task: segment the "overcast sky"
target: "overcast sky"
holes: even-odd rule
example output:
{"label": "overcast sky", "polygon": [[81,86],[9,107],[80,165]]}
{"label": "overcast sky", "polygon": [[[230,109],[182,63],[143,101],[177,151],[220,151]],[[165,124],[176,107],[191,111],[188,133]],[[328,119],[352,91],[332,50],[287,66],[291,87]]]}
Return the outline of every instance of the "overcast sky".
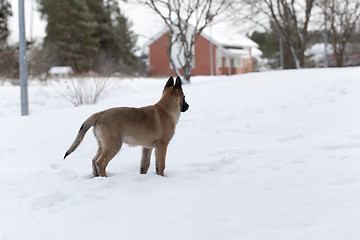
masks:
{"label": "overcast sky", "polygon": [[[33,38],[37,38],[41,39],[45,34],[46,22],[40,19],[40,14],[36,10],[37,7],[36,0],[24,0],[25,6],[25,18],[26,36],[29,41],[31,37],[31,25],[32,27],[32,34]],[[9,39],[9,43],[14,43],[18,42],[19,34],[18,27],[19,29],[18,22],[18,0],[9,0],[12,6],[13,16],[9,20],[9,28],[11,32]],[[34,11],[31,11],[33,7]]]}

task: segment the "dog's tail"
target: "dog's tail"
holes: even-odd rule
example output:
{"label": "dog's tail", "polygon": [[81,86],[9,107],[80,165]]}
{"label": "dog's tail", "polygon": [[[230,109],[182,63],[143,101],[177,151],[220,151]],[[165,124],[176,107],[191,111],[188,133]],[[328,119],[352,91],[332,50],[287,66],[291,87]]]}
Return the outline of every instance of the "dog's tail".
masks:
{"label": "dog's tail", "polygon": [[90,128],[95,125],[98,119],[97,114],[94,114],[88,118],[82,125],[73,143],[70,147],[65,154],[64,159],[69,155],[79,146],[88,130]]}

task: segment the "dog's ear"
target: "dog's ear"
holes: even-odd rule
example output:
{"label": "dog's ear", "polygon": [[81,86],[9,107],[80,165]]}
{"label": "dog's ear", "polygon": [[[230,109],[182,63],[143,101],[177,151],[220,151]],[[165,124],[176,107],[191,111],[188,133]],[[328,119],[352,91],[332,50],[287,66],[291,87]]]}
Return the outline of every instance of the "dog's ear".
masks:
{"label": "dog's ear", "polygon": [[174,80],[172,76],[168,79],[168,80],[164,88],[172,87],[174,84]]}
{"label": "dog's ear", "polygon": [[182,82],[179,76],[176,78],[176,82],[174,88],[176,88],[180,89],[182,85]]}

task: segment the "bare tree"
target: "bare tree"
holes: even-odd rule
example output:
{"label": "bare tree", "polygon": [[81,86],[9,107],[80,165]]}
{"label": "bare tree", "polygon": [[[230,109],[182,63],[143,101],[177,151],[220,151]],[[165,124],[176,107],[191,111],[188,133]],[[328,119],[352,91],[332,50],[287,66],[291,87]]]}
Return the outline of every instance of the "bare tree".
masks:
{"label": "bare tree", "polygon": [[356,28],[356,24],[357,24],[360,17],[360,0],[329,0],[325,1],[323,0],[318,2],[321,7],[325,7],[326,11],[324,10],[325,18],[330,28],[330,41],[332,45],[337,66],[340,67],[344,66],[345,64],[346,49],[350,39],[352,36]]}
{"label": "bare tree", "polygon": [[147,5],[159,15],[168,28],[169,32],[168,39],[169,43],[167,46],[167,54],[171,64],[176,74],[180,75],[178,68],[181,67],[185,80],[190,81],[191,73],[193,65],[195,42],[206,27],[213,19],[229,7],[232,1],[226,0],[220,0],[216,1],[210,0],[188,0],[184,1],[176,0],[137,0],[140,2]]}
{"label": "bare tree", "polygon": [[[308,38],[308,30],[311,14],[315,0],[238,0],[237,2],[238,8],[233,8],[237,13],[235,16],[239,21],[248,20],[267,29],[269,29],[268,23],[271,22],[275,25],[282,39],[290,50],[296,66],[296,68],[300,68],[304,66],[304,54]],[[268,21],[264,23],[264,17]]]}

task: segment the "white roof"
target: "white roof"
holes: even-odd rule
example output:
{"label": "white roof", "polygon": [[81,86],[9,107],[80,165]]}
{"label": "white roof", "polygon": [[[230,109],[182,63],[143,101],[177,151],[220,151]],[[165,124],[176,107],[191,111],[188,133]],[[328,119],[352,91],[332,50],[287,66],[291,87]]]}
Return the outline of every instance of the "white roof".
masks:
{"label": "white roof", "polygon": [[[210,27],[205,28],[201,34],[204,37],[208,40],[213,42],[215,45],[223,47],[243,48],[247,49],[252,48],[258,48],[259,45],[251,39],[236,31],[236,29],[232,30],[228,30],[231,28],[224,28],[217,25],[216,26]],[[149,40],[144,44],[144,48],[148,48],[151,44],[168,31],[168,27],[164,27],[156,34]]]}
{"label": "white roof", "polygon": [[212,41],[217,43],[224,47],[232,47],[253,48],[257,48],[259,47],[257,43],[252,40],[239,32],[238,32],[236,28],[229,26],[225,24],[218,24],[213,26],[209,26],[205,28],[202,34],[205,37],[210,41],[210,37]]}
{"label": "white roof", "polygon": [[256,48],[252,48],[251,50],[252,52],[252,56],[255,57],[260,57],[264,54],[263,53],[260,49]]}

